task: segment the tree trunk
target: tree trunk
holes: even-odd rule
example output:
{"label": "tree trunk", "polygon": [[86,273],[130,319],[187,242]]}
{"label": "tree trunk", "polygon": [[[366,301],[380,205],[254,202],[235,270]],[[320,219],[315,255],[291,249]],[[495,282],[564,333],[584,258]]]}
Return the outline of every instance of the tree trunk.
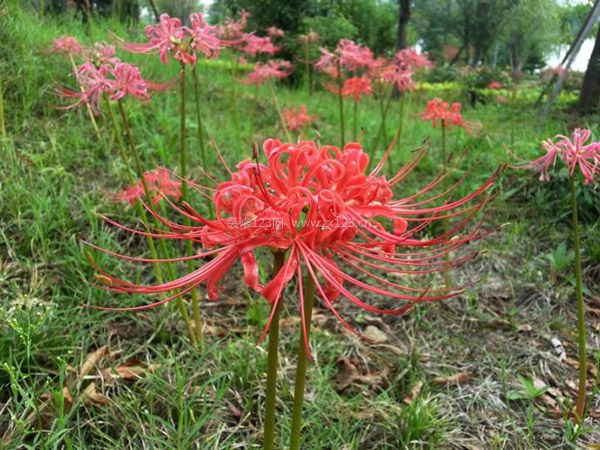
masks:
{"label": "tree trunk", "polygon": [[398,0],[399,11],[398,20],[398,32],[396,45],[396,49],[399,50],[407,48],[408,24],[410,17],[410,12],[411,0]]}
{"label": "tree trunk", "polygon": [[600,28],[599,28],[595,43],[588,65],[581,88],[579,100],[578,109],[581,113],[587,113],[597,111],[600,103]]}

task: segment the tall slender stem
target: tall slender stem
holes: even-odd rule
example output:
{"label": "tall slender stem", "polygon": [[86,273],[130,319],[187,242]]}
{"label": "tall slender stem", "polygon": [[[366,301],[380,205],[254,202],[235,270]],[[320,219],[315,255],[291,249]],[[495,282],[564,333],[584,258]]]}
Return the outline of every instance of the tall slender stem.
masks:
{"label": "tall slender stem", "polygon": [[353,141],[357,142],[357,130],[358,118],[357,120],[358,114],[358,102],[354,100],[353,113]]}
{"label": "tall slender stem", "polygon": [[[442,121],[441,126],[441,137],[442,159],[442,167],[445,172],[446,168],[446,125],[445,121]],[[446,264],[444,270],[444,277],[446,288],[451,288],[452,284],[450,274],[450,256],[447,252],[444,257]],[[448,219],[443,219],[443,230],[445,235],[447,235],[449,231],[449,224]]]}
{"label": "tall slender stem", "polygon": [[[290,450],[299,450],[301,443],[302,413],[306,378],[307,360],[307,352],[305,345],[304,337],[301,331],[298,346],[298,356],[295,380],[294,398],[291,429],[290,444]],[[310,273],[306,278],[305,284],[304,301],[304,316],[307,338],[309,338],[315,289],[314,281]]]}
{"label": "tall slender stem", "polygon": [[[264,426],[264,450],[272,450],[275,448],[275,427],[276,386],[278,363],[278,346],[279,336],[280,308],[281,301],[276,307],[269,330],[268,355],[267,384]],[[278,251],[273,253],[273,276],[277,275],[284,263],[285,252]]]}
{"label": "tall slender stem", "polygon": [[305,70],[306,84],[308,97],[310,98],[312,94],[311,69],[308,39],[304,43]]}
{"label": "tall slender stem", "polygon": [[2,138],[6,137],[5,117],[4,114],[4,105],[3,98],[2,81],[0,77],[0,138]]}
{"label": "tall slender stem", "polygon": [[374,141],[371,146],[371,149],[369,153],[369,169],[374,159],[375,153],[379,145],[382,135],[384,131],[384,123],[387,117],[393,96],[393,90],[390,90],[390,92],[382,112],[382,120],[380,123],[377,134]]}
{"label": "tall slender stem", "polygon": [[[187,138],[186,129],[186,66],[183,62],[181,66],[180,91],[181,95],[180,108],[180,175],[183,179],[181,193],[181,197],[182,201],[188,201],[188,186],[186,181],[188,174],[188,164],[186,138]],[[195,288],[190,291],[193,317],[194,317],[195,333],[199,346],[203,346],[203,321],[200,314],[199,303],[198,289]],[[193,244],[192,240],[186,239],[187,256],[192,256],[194,252]],[[194,271],[194,264],[193,260],[188,260],[188,270]],[[189,217],[184,217],[184,224],[188,227],[191,223]]]}
{"label": "tall slender stem", "polygon": [[[192,71],[194,83],[194,90],[196,109],[197,131],[198,137],[198,141],[200,148],[200,153],[202,165],[202,168],[206,173],[208,169],[206,154],[206,148],[200,101],[200,91],[199,78],[197,70],[197,64],[193,66]],[[212,202],[210,198],[207,198],[207,207],[211,219],[214,218],[214,210]]]}
{"label": "tall slender stem", "polygon": [[342,91],[343,83],[341,72],[341,66],[339,62],[338,63],[338,102],[339,106],[340,126],[340,137],[341,141],[340,148],[343,148],[345,141],[345,133],[344,114],[344,110],[343,99],[341,91]]}
{"label": "tall slender stem", "polygon": [[271,79],[268,80],[269,89],[271,94],[281,123],[287,138],[288,142],[292,143],[293,142],[285,121],[281,107],[274,89],[273,84]]}
{"label": "tall slender stem", "polygon": [[233,120],[236,139],[236,144],[241,145],[240,121],[239,114],[237,92],[237,78],[239,63],[238,59],[236,57],[233,69],[233,80],[232,84],[233,88],[231,92],[233,97]]}
{"label": "tall slender stem", "polygon": [[[121,100],[117,104],[126,135],[134,161],[136,170],[137,177],[141,181],[146,199],[152,199],[145,177],[141,159],[136,147],[128,120]],[[193,345],[197,345],[197,341],[190,318],[182,299],[179,297],[175,300],[180,313],[187,326],[191,341]],[[149,232],[148,221],[146,211],[140,202],[136,202],[136,208]],[[164,258],[169,258],[169,252],[163,239],[159,239],[158,242],[160,250]],[[176,279],[176,274],[171,264],[166,264],[170,279]],[[152,237],[149,236],[149,246],[152,252],[154,246]],[[110,103],[107,101],[114,123],[116,124]],[[154,220],[156,226],[161,226],[156,217]],[[154,248],[153,258],[157,258],[157,253]],[[158,279],[162,284],[162,275]],[[149,200],[148,205],[152,204]],[[117,134],[120,135],[117,128]],[[133,184],[133,180],[129,181]]]}
{"label": "tall slender stem", "polygon": [[577,306],[577,322],[579,357],[579,377],[578,394],[576,406],[576,419],[578,423],[584,420],[586,401],[586,388],[587,366],[586,345],[585,312],[585,306],[583,296],[581,258],[577,202],[574,175],[570,175],[570,180],[572,219],[573,237],[575,257],[576,298]]}

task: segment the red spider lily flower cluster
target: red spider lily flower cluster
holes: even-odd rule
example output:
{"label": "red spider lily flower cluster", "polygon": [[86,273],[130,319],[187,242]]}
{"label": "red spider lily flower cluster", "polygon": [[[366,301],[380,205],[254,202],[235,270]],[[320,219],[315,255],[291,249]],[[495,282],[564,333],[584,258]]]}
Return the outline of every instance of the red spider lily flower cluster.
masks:
{"label": "red spider lily flower cluster", "polygon": [[238,41],[240,42],[244,39],[245,35],[244,31],[247,27],[248,19],[251,14],[244,10],[239,13],[239,20],[235,21],[229,17],[224,24],[217,26],[218,37],[222,39],[225,42],[229,41],[232,42]]}
{"label": "red spider lily flower cluster", "polygon": [[493,80],[495,81],[491,81],[486,87],[486,88],[495,90],[504,88],[503,87],[503,85],[501,82],[497,81]]}
{"label": "red spider lily flower cluster", "polygon": [[[191,258],[200,260],[211,254],[215,257],[192,272],[177,279],[157,285],[134,284],[98,269],[108,289],[119,292],[147,294],[173,292],[169,297],[151,304],[129,308],[112,309],[141,310],[162,304],[184,295],[200,284],[206,284],[210,299],[216,300],[219,296],[218,283],[237,260],[243,265],[245,283],[272,303],[272,312],[264,332],[265,336],[286,285],[295,277],[299,286],[301,314],[304,320],[302,277],[304,273],[314,281],[319,299],[345,327],[356,333],[338,312],[336,301],[341,296],[357,306],[373,313],[402,314],[417,303],[447,299],[459,293],[460,289],[417,287],[389,280],[387,275],[391,273],[405,277],[432,274],[468,261],[473,255],[449,258],[450,253],[485,235],[479,223],[467,231],[467,225],[492,197],[485,195],[494,184],[495,175],[466,197],[451,199],[453,188],[435,194],[448,173],[443,173],[419,190],[404,198],[394,200],[392,188],[406,178],[426,153],[422,150],[390,180],[380,174],[386,158],[368,173],[369,157],[358,143],[349,143],[342,149],[332,146],[319,147],[309,140],[294,144],[268,139],[263,146],[266,163],[247,160],[238,164],[229,181],[219,184],[215,189],[193,184],[201,193],[212,195],[216,213],[214,221],[203,217],[187,203],[181,208],[167,200],[175,210],[192,222],[191,226],[183,225],[163,217],[152,209],[147,210],[167,227],[150,233],[130,229],[107,218],[108,222],[135,233],[163,239],[190,240],[204,248]],[[260,285],[256,253],[261,247],[285,254],[283,266],[266,285]],[[355,289],[382,296],[399,303],[387,308],[371,305],[360,299]],[[430,223],[456,217],[459,223],[439,235],[428,235]],[[131,260],[148,262],[152,260],[113,254]],[[305,344],[308,352],[307,332],[303,326]],[[187,260],[191,257],[182,257],[171,261]]]}
{"label": "red spider lily flower cluster", "polygon": [[326,73],[335,78],[339,76],[338,71],[338,67],[354,72],[363,69],[368,70],[373,63],[374,59],[373,53],[369,48],[355,43],[348,39],[341,39],[338,44],[334,53],[324,48],[320,48],[321,55],[315,64],[315,69]]}
{"label": "red spider lily flower cluster", "polygon": [[584,178],[586,184],[592,183],[600,173],[600,142],[593,142],[586,144],[592,135],[590,129],[580,129],[578,128],[573,131],[571,139],[562,135],[557,135],[554,139],[549,139],[543,142],[542,147],[547,151],[545,155],[525,165],[524,168],[529,168],[541,173],[540,180],[547,181],[550,179],[549,170],[554,167],[559,156],[568,167],[570,176],[573,176],[576,169],[578,167]]}
{"label": "red spider lily flower cluster", "polygon": [[372,95],[371,80],[366,77],[352,77],[345,81],[341,91],[341,96],[352,96],[355,102],[360,102],[361,96],[366,95]]}
{"label": "red spider lily flower cluster", "polygon": [[286,109],[283,111],[283,115],[287,129],[293,131],[300,129],[305,129],[314,122],[317,118],[317,116],[309,115],[306,105],[302,104],[299,108],[299,111],[292,108]]}
{"label": "red spider lily flower cluster", "polygon": [[254,65],[254,70],[248,74],[248,77],[241,82],[245,84],[256,85],[257,86],[270,79],[275,78],[284,78],[291,75],[292,65],[289,61],[279,60],[271,60],[266,63],[261,63],[259,62]]}
{"label": "red spider lily flower cluster", "polygon": [[438,98],[434,98],[427,103],[425,112],[420,115],[421,118],[425,120],[431,120],[434,128],[437,128],[438,121],[441,122],[443,128],[450,128],[456,126],[467,129],[468,127],[461,114],[461,103],[456,102],[450,106],[449,103]]}
{"label": "red spider lily flower cluster", "polygon": [[[164,168],[158,168],[158,169],[144,173],[144,179],[149,192],[153,195],[151,202],[155,205],[163,198],[167,196],[177,201],[181,198],[181,182],[172,179],[170,171]],[[128,187],[114,196],[116,200],[125,202],[133,205],[135,201],[145,196],[145,191],[142,179],[136,184]]]}
{"label": "red spider lily flower cluster", "polygon": [[241,51],[249,55],[254,57],[260,54],[264,54],[273,55],[279,51],[281,47],[274,45],[270,37],[266,36],[265,37],[261,37],[251,34],[249,34],[245,37],[243,45],[238,48]]}
{"label": "red spider lily flower cluster", "polygon": [[373,79],[384,85],[391,85],[395,84],[400,92],[413,90],[415,85],[413,78],[413,71],[393,62],[389,62],[383,59],[374,63],[371,67],[370,74]]}
{"label": "red spider lily flower cluster", "polygon": [[207,24],[201,14],[195,13],[190,15],[191,28],[183,26],[179,18],[173,18],[166,14],[161,15],[158,24],[146,26],[145,33],[148,39],[148,43],[122,43],[123,49],[130,52],[146,54],[159,52],[161,63],[167,64],[169,54],[176,60],[183,64],[195,64],[199,53],[208,58],[215,58],[219,56],[219,50],[223,43],[220,37],[220,32],[218,28]]}
{"label": "red spider lily flower cluster", "polygon": [[65,35],[52,41],[51,51],[55,53],[67,55],[79,54],[83,52],[83,48],[75,37]]}
{"label": "red spider lily flower cluster", "polygon": [[407,48],[399,51],[395,54],[394,59],[395,64],[406,69],[406,70],[415,71],[422,68],[433,68],[433,63],[426,54],[420,54],[415,50],[411,48]]}
{"label": "red spider lily flower cluster", "polygon": [[142,101],[150,100],[150,92],[164,89],[168,86],[149,82],[142,78],[139,68],[130,64],[121,62],[118,58],[111,58],[111,62],[97,66],[92,60],[88,60],[77,69],[76,77],[80,87],[79,92],[63,89],[62,94],[66,97],[76,99],[75,103],[66,108],[71,108],[83,104],[89,104],[94,112],[98,113],[100,109],[100,101],[105,93],[112,100],[119,100],[126,96],[130,96]]}

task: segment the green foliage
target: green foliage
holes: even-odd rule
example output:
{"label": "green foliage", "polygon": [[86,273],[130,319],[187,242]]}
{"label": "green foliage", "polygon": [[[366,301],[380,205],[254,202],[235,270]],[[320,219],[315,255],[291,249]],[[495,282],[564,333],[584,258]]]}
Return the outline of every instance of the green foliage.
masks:
{"label": "green foliage", "polygon": [[561,273],[566,270],[573,267],[574,255],[574,250],[567,248],[566,242],[560,242],[556,248],[552,252],[547,255],[548,259],[550,262],[555,273]]}
{"label": "green foliage", "polygon": [[527,400],[532,401],[543,394],[548,391],[549,387],[545,385],[540,385],[536,383],[534,379],[526,377],[519,375],[518,378],[520,385],[520,390],[507,391],[507,400]]}

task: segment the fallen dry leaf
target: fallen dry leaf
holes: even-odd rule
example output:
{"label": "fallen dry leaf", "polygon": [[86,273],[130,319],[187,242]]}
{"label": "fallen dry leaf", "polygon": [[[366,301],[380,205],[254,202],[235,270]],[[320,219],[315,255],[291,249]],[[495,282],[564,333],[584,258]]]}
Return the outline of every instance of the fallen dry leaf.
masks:
{"label": "fallen dry leaf", "polygon": [[407,404],[411,404],[419,395],[424,385],[423,381],[418,381],[413,387],[410,392],[403,400],[403,402]]}
{"label": "fallen dry leaf", "polygon": [[[598,374],[598,370],[594,363],[587,361],[587,370],[590,375],[595,378]],[[574,368],[578,369],[579,367],[579,362],[578,360],[573,358],[567,357],[564,361],[565,363]]]}
{"label": "fallen dry leaf", "polygon": [[343,391],[351,385],[359,376],[358,370],[354,364],[348,359],[341,355],[338,359],[338,365],[339,369],[337,374],[335,377],[335,389],[339,392]]}
{"label": "fallen dry leaf", "polygon": [[110,399],[103,394],[96,391],[96,383],[90,383],[83,392],[80,397],[84,404],[94,404],[99,406],[103,406],[109,403]]}
{"label": "fallen dry leaf", "polygon": [[108,354],[108,346],[104,345],[88,355],[85,361],[82,365],[79,372],[79,377],[82,378],[88,374],[93,368],[102,358]]}
{"label": "fallen dry leaf", "polygon": [[102,371],[102,377],[105,382],[109,382],[113,380],[120,379],[124,379],[128,380],[140,378],[147,373],[151,373],[158,369],[161,366],[157,364],[145,367],[141,366],[120,366],[113,368],[107,368]]}
{"label": "fallen dry leaf", "polygon": [[461,384],[466,382],[470,380],[471,376],[470,372],[462,372],[447,376],[442,376],[434,378],[432,381],[433,384],[445,385],[454,384]]}
{"label": "fallen dry leaf", "polygon": [[380,343],[388,341],[388,336],[382,331],[378,328],[372,325],[368,325],[362,334],[368,339],[375,343]]}

